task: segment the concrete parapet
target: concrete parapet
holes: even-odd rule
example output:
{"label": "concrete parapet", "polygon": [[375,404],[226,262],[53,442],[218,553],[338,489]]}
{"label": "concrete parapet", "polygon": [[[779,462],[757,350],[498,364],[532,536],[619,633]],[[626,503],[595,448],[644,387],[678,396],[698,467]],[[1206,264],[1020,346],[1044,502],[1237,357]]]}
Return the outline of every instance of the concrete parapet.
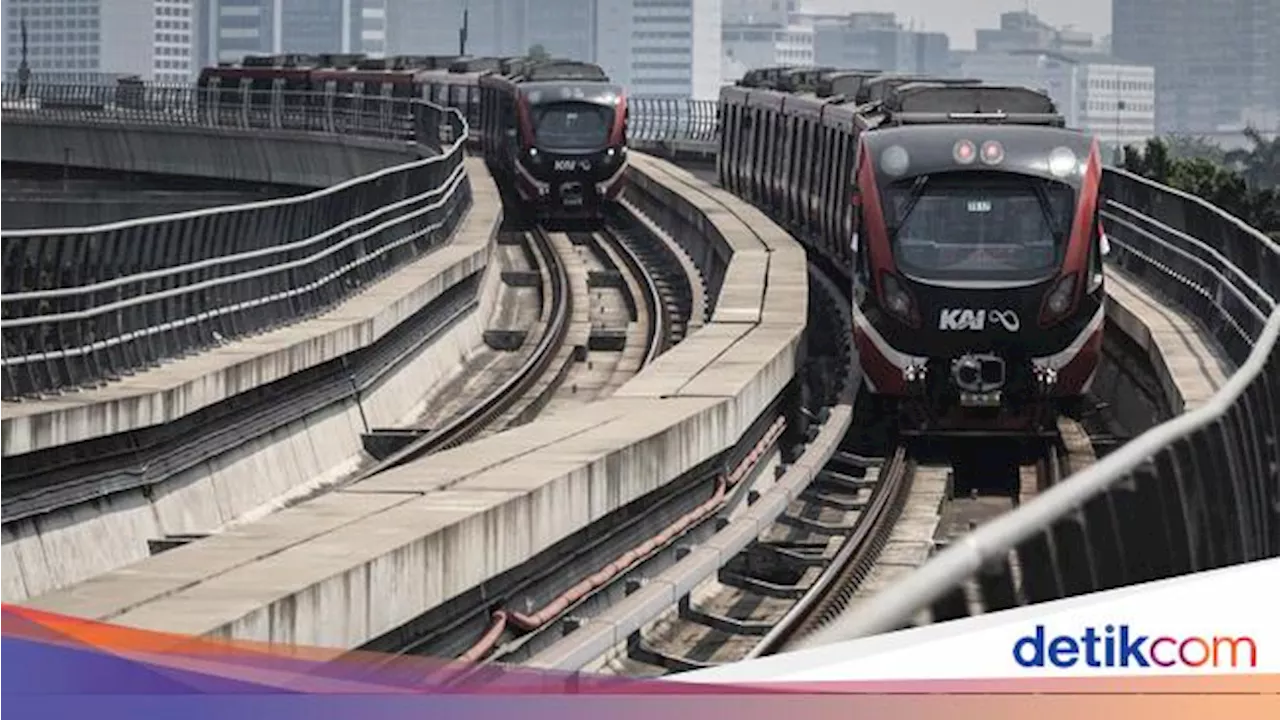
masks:
{"label": "concrete parapet", "polygon": [[0,142],[0,159],[7,162],[91,168],[123,172],[163,174],[310,187],[326,187],[381,169],[423,158],[428,151],[417,144],[331,134],[262,130],[251,131],[203,127],[174,127],[68,120],[9,113],[4,117],[4,132]]}
{"label": "concrete parapet", "polygon": [[[241,393],[370,345],[454,284],[485,267],[500,213],[496,187],[487,178],[478,190],[473,185],[473,206],[453,239],[412,264],[320,316],[255,336],[243,338],[197,355],[175,360],[99,388],[39,401],[4,403],[4,416],[0,423],[4,458],[168,422]],[[468,177],[488,177],[479,160],[468,160]]]}
{"label": "concrete parapet", "polygon": [[1155,372],[1171,409],[1175,414],[1195,409],[1217,392],[1234,371],[1233,364],[1206,329],[1174,306],[1159,299],[1150,291],[1117,268],[1107,267],[1107,320],[1145,353]]}
{"label": "concrete parapet", "polygon": [[34,607],[152,629],[220,637],[348,648],[358,646],[536,555],[590,523],[665,485],[731,446],[792,380],[807,317],[807,271],[789,236],[729,219],[745,211],[741,200],[706,194],[664,162],[633,154],[633,202],[705,261],[720,262],[727,277],[739,261],[758,267],[763,257],[765,274],[754,294],[742,293],[744,319],[708,323],[609,397],[580,412],[555,414],[400,467],[256,522],[209,538],[29,602]]}
{"label": "concrete parapet", "polygon": [[67,586],[148,557],[147,541],[169,534],[214,532],[273,508],[293,493],[314,490],[352,470],[361,457],[361,436],[369,422],[388,427],[412,418],[427,392],[479,347],[500,286],[496,272],[487,272],[501,215],[498,190],[479,161],[468,161],[474,201],[450,242],[319,317],[241,341],[140,374],[100,390],[39,403],[5,403],[5,455],[18,454],[17,446],[42,447],[169,421],[290,374],[369,347],[459,283],[484,272],[474,307],[441,330],[430,343],[395,361],[395,367],[358,395],[332,404],[151,485],[113,494],[53,512],[5,523],[3,531],[3,599],[11,603]]}

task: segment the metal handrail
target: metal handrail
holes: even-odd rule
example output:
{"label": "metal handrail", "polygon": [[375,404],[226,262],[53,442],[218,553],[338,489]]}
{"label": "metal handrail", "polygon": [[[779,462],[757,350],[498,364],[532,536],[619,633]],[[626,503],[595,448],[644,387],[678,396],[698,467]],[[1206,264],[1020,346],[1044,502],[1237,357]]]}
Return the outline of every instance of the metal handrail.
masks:
{"label": "metal handrail", "polygon": [[1188,202],[1196,204],[1217,215],[1220,220],[1233,225],[1241,231],[1251,236],[1259,242],[1263,248],[1276,255],[1280,255],[1280,244],[1238,218],[1192,194],[1177,188],[1161,184],[1120,167],[1107,167],[1109,172],[1149,187],[1160,192],[1174,196]]}
{"label": "metal handrail", "polygon": [[[433,210],[439,209],[450,199],[465,177],[465,166],[458,165],[444,185],[338,225],[313,236],[281,246],[237,255],[219,257],[197,263],[128,276],[92,285],[16,294],[3,300],[29,300],[97,293],[105,289],[183,274],[205,267],[239,262],[247,258],[278,254],[316,244],[353,225],[363,224],[392,207],[409,204],[443,194],[444,198],[356,234],[305,257],[231,275],[225,275],[156,292],[145,293],[106,304],[95,305],[81,310],[65,313],[19,317],[5,320],[9,327],[20,327],[42,323],[83,319],[153,301],[264,276],[278,271],[298,268],[313,263],[391,226],[401,224]],[[366,253],[353,267],[364,263],[398,245],[392,243],[372,253]],[[274,297],[284,297],[301,292],[301,288],[292,288]],[[14,358],[3,358],[0,362],[7,365],[15,362]]]}
{"label": "metal handrail", "polygon": [[[110,279],[90,284],[44,290],[0,294],[0,302],[8,302],[61,298],[94,293],[151,280],[288,252],[312,246],[354,226],[364,224],[377,217],[427,198],[451,193],[460,183],[465,173],[465,166],[457,165],[443,185],[412,197],[379,207],[366,214],[331,227],[317,234],[292,242],[229,255],[217,256],[199,261]],[[365,231],[303,258],[233,275],[217,277],[204,282],[181,286],[168,292],[197,289],[254,277],[278,269],[298,267],[360,240],[371,231]],[[105,311],[129,306],[153,297],[165,297],[163,293],[136,296],[107,305],[92,307],[69,314],[30,316],[5,320],[12,326],[22,326],[39,322],[90,317]],[[68,229],[59,234],[89,234],[127,228],[129,223],[115,223],[111,225]],[[390,220],[392,224],[402,222],[409,217],[439,207],[437,203]],[[200,210],[187,214],[169,215],[173,220],[190,219],[205,211]],[[158,218],[140,219],[139,225],[145,224]],[[408,169],[407,164],[392,169]],[[242,209],[258,209],[242,205]],[[211,208],[223,211],[227,208]]]}
{"label": "metal handrail", "polygon": [[29,86],[21,100],[15,83],[5,82],[0,90],[2,110],[20,115],[37,115],[55,120],[71,119],[79,122],[145,124],[174,127],[305,131],[348,134],[370,138],[425,141],[402,124],[418,104],[437,106],[424,99],[370,96],[347,93],[328,93],[305,90],[259,90],[235,88],[201,88],[193,86],[114,86],[42,83]]}
{"label": "metal handrail", "polygon": [[[1251,276],[1233,264],[1214,248],[1180,231],[1148,218],[1147,222],[1169,235],[1207,255],[1218,263],[1223,270],[1189,251],[1160,240],[1168,249],[1187,261],[1197,264],[1206,270],[1258,320],[1265,323],[1271,310],[1276,308],[1277,302]],[[1156,235],[1112,214],[1109,220],[1123,224],[1129,229],[1155,239]],[[1135,216],[1142,217],[1139,212],[1110,200],[1107,204],[1107,211],[1118,209]],[[1254,298],[1248,297],[1235,282],[1241,283],[1254,294]],[[1223,272],[1228,272],[1233,276],[1229,278]]]}
{"label": "metal handrail", "polygon": [[[392,127],[408,126],[414,142],[438,154],[377,171],[302,195],[82,227],[0,232],[7,262],[0,305],[5,316],[3,370],[5,400],[98,382],[237,337],[314,315],[414,257],[433,248],[458,219],[458,208],[471,198],[463,160],[469,125],[460,110],[418,100],[312,94],[290,96],[293,107],[316,115],[303,125],[314,127],[332,123],[335,103],[376,109],[363,115],[374,120],[351,128],[384,139]],[[246,116],[267,127],[281,127],[279,111],[265,114],[209,111],[209,91],[167,88],[161,96],[200,100],[197,110],[203,124],[244,131]],[[189,125],[193,114],[148,112],[141,123]],[[109,89],[66,86],[44,92],[102,99]],[[7,101],[3,114],[40,112],[40,107],[15,108]],[[435,144],[444,125],[456,130],[447,144]],[[134,123],[141,119],[127,111],[111,117]],[[113,264],[123,265],[128,274],[112,277]],[[146,95],[134,86],[125,93],[135,98]],[[98,119],[103,111],[90,103],[89,114]],[[246,104],[263,96],[240,93]]]}

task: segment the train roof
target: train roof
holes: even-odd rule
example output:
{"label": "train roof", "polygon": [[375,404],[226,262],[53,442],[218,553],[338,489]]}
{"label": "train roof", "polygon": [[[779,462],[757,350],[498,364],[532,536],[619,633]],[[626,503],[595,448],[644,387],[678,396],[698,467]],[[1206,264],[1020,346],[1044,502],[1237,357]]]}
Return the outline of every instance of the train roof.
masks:
{"label": "train roof", "polygon": [[1056,106],[1048,94],[1025,87],[1005,85],[951,85],[935,83],[919,83],[901,86],[886,101],[886,105],[896,111],[909,113],[930,112],[1004,113],[1013,114],[1037,114],[1052,115],[1057,114]]}
{"label": "train roof", "polygon": [[[880,182],[888,183],[928,174],[961,170],[986,170],[1035,176],[1064,183],[1077,188],[1082,184],[1085,168],[1095,148],[1095,138],[1080,132],[1056,127],[1034,126],[1016,126],[959,123],[936,125],[916,125],[887,128],[861,135],[861,141],[870,157],[876,158],[876,173]],[[962,143],[968,145],[968,162],[963,161]]]}
{"label": "train roof", "polygon": [[439,69],[447,68],[451,63],[457,60],[458,56],[448,55],[398,55],[382,58],[364,58],[357,63],[356,68],[362,70],[395,71],[409,71]]}
{"label": "train roof", "polygon": [[968,78],[946,78],[933,76],[902,74],[886,74],[866,79],[859,87],[854,101],[860,105],[883,101],[897,91],[899,87],[910,84],[927,83],[935,85],[975,85],[983,83],[980,79]]}
{"label": "train roof", "polygon": [[584,102],[612,106],[623,94],[622,85],[606,82],[580,81],[539,81],[518,84],[518,88],[522,96],[526,98],[531,105],[570,101]]}
{"label": "train roof", "polygon": [[503,58],[495,57],[461,57],[448,64],[448,72],[458,74],[485,72],[496,72],[501,70]]}
{"label": "train roof", "polygon": [[398,65],[403,62],[404,64],[417,69],[446,69],[453,62],[458,59],[458,55],[405,55],[394,58]]}
{"label": "train roof", "polygon": [[1057,111],[1052,99],[1045,93],[1028,88],[1015,86],[975,84],[971,85],[930,82],[911,82],[897,86],[878,104],[857,106],[857,122],[867,130],[889,126],[970,123],[1017,125],[1038,125],[1063,127],[1066,121]]}
{"label": "train roof", "polygon": [[243,58],[240,66],[246,68],[281,68],[308,67],[317,65],[319,61],[318,56],[302,54],[278,54],[276,55],[248,55]]}
{"label": "train roof", "polygon": [[838,70],[821,75],[817,81],[816,94],[820,97],[840,97],[852,100],[856,97],[858,91],[868,79],[882,75],[882,70]]}
{"label": "train roof", "polygon": [[775,85],[784,73],[797,68],[797,66],[788,65],[763,68],[759,68],[747,71],[735,85],[748,88],[762,88]]}
{"label": "train roof", "polygon": [[552,60],[533,64],[525,68],[524,77],[525,82],[538,82],[556,80],[573,80],[603,82],[609,82],[610,78],[600,66],[592,63],[566,60]]}
{"label": "train roof", "polygon": [[815,92],[822,76],[835,71],[836,68],[828,66],[816,66],[812,67],[792,68],[781,72],[775,85],[775,89],[785,92],[797,93],[802,92]]}

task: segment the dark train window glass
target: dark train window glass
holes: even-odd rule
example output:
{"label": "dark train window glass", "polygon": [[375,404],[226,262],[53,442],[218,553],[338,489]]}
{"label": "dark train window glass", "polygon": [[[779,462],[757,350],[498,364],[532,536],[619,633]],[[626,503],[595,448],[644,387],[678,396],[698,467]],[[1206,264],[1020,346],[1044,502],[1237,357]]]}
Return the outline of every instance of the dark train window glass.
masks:
{"label": "dark train window glass", "polygon": [[568,102],[534,107],[533,111],[536,140],[539,145],[555,148],[572,149],[593,149],[606,144],[613,120],[613,110],[607,107],[587,103]]}
{"label": "dark train window glass", "polygon": [[923,279],[950,280],[1032,280],[1050,272],[1060,265],[1072,222],[1075,194],[1070,186],[1029,176],[984,176],[969,172],[924,176],[894,183],[886,194],[886,217],[890,226],[895,258],[905,272]]}

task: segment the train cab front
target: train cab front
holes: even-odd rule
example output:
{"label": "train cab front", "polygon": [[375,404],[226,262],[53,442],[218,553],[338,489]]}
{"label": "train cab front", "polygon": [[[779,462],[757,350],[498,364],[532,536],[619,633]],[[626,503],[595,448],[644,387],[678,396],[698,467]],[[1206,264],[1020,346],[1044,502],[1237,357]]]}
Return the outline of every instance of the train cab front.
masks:
{"label": "train cab front", "polygon": [[553,94],[551,100],[530,91],[527,109],[529,142],[525,142],[516,160],[518,188],[523,199],[530,203],[540,217],[555,220],[598,220],[608,204],[616,199],[621,191],[627,160],[624,132],[622,128],[624,108],[620,93],[611,96],[587,95],[565,99]]}
{"label": "train cab front", "polygon": [[863,136],[857,167],[858,232],[855,236],[854,337],[868,391],[896,406],[903,430],[935,434],[1024,434],[1052,431],[1059,413],[1070,410],[1088,390],[1099,362],[1104,317],[1102,257],[1106,248],[1097,219],[1100,164],[1096,146],[1088,137],[1055,128],[982,125],[887,128]]}

